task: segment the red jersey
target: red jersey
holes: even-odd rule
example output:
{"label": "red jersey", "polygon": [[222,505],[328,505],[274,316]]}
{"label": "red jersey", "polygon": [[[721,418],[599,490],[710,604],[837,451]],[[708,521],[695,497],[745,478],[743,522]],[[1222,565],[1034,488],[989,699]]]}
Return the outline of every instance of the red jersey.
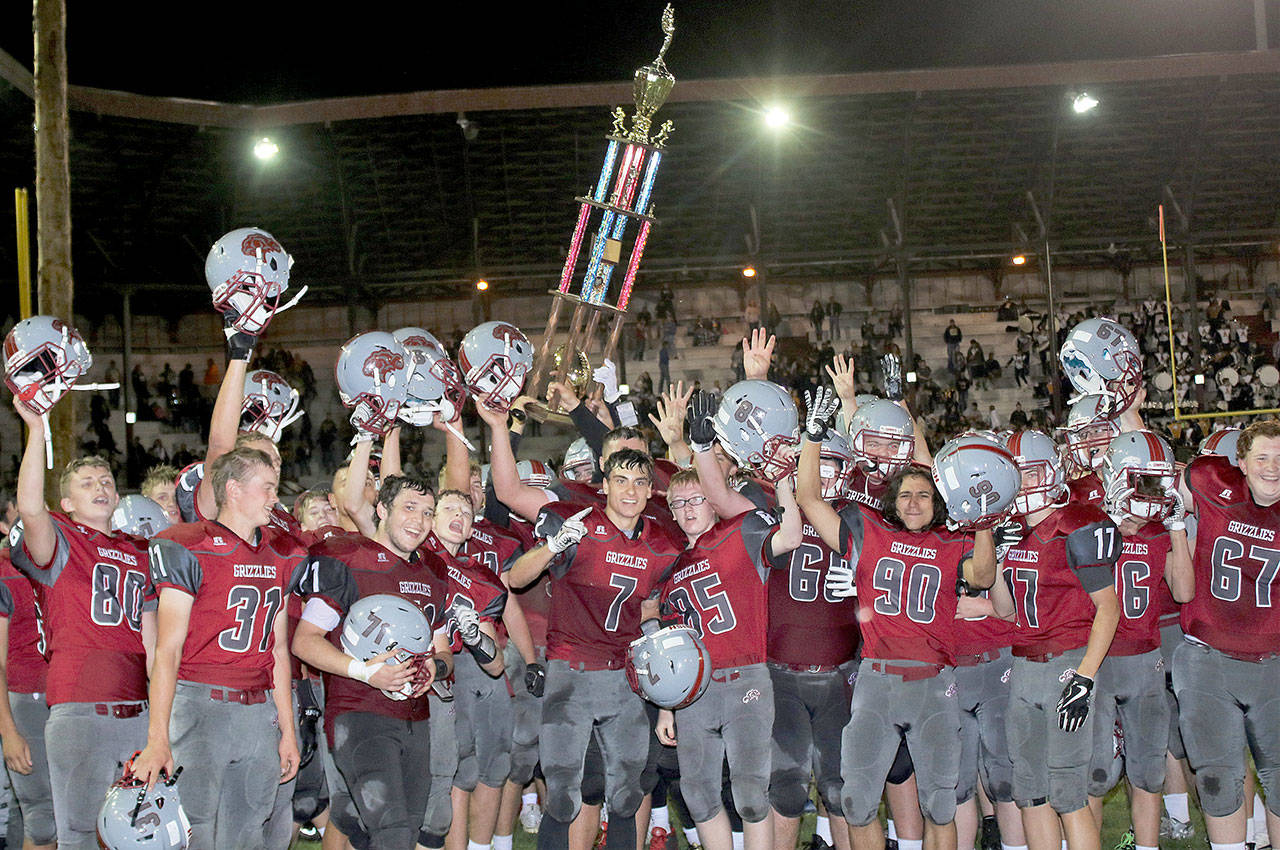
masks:
{"label": "red jersey", "polygon": [[17,693],[44,693],[47,685],[48,662],[45,657],[46,645],[43,623],[36,604],[34,590],[29,580],[13,566],[7,552],[0,550],[0,615],[8,619],[8,647],[6,671],[9,691]]}
{"label": "red jersey", "polygon": [[[588,532],[581,540],[551,560],[551,605],[548,619],[547,658],[622,668],[630,641],[640,634],[640,606],[683,548],[652,523],[642,520],[637,524],[635,537],[630,537],[611,522],[602,506],[592,506],[590,513],[582,520]],[[534,533],[543,540],[554,535],[566,520],[588,505],[554,501],[541,509]]]}
{"label": "red jersey", "polygon": [[[460,549],[457,557],[451,554],[431,531],[422,545],[422,549],[439,560],[442,574],[447,577],[448,592],[446,606],[451,609],[457,605],[473,608],[479,615],[481,620],[493,623],[499,622],[505,608],[508,592],[498,575],[494,574],[484,561]],[[460,653],[463,648],[460,635],[454,633],[452,637],[454,653]]]}
{"label": "red jersey", "polygon": [[[791,553],[788,569],[771,571],[768,592],[768,661],[797,667],[835,667],[854,658],[861,639],[856,604],[846,604],[846,600],[828,595],[825,586],[826,574],[833,564],[847,565],[846,557],[828,548],[807,520],[803,526],[803,543]],[[815,628],[814,623],[822,623],[822,628]]]}
{"label": "red jersey", "polygon": [[[302,599],[297,593],[290,593],[286,601],[287,625],[287,634],[290,647],[304,607]],[[346,534],[350,533],[338,526],[324,525],[312,531],[300,531],[299,539],[307,549],[314,545],[337,534]],[[304,678],[303,664],[299,658],[291,652],[290,656],[291,668],[291,678],[296,681]]]}
{"label": "red jersey", "polygon": [[1182,606],[1181,620],[1184,633],[1227,654],[1251,660],[1280,652],[1280,592],[1272,588],[1280,567],[1280,547],[1277,543],[1277,532],[1280,528],[1280,503],[1263,508],[1254,502],[1242,472],[1225,458],[1214,456],[1199,456],[1185,469],[1185,481],[1194,498],[1198,521],[1193,561],[1195,596]]}
{"label": "red jersey", "polygon": [[[444,626],[447,589],[445,580],[432,569],[430,562],[439,562],[433,554],[418,552],[409,562],[369,538],[351,534],[333,536],[310,549],[303,579],[299,584],[299,591],[305,598],[318,597],[342,619],[358,599],[377,594],[390,594],[405,598],[424,612],[433,632]],[[429,694],[403,700],[391,700],[375,687],[347,677],[325,673],[325,728],[332,744],[333,720],[346,712],[360,711],[410,721],[422,720],[429,716]],[[340,625],[329,632],[328,637],[332,644],[342,650]]]}
{"label": "red jersey", "polygon": [[856,464],[850,474],[848,487],[845,492],[845,497],[849,500],[879,511],[883,508],[883,498],[888,486],[888,479],[882,476],[870,477],[862,466]]}
{"label": "red jersey", "polygon": [[485,565],[495,576],[499,576],[508,569],[514,561],[526,548],[518,535],[482,518],[473,521],[471,536],[463,544],[460,553],[473,557]]}
{"label": "red jersey", "polygon": [[48,565],[35,565],[21,540],[10,553],[14,564],[32,580],[48,638],[47,703],[139,701],[147,698],[146,660],[141,635],[141,620],[143,609],[153,610],[156,596],[148,573],[147,541],[122,533],[105,533],[89,528],[58,512],[51,512],[57,538],[54,556]]}
{"label": "red jersey", "polygon": [[713,668],[728,668],[763,663],[766,659],[766,639],[768,615],[768,577],[771,570],[766,548],[779,525],[773,514],[755,510],[720,521],[701,535],[693,546],[681,553],[657,590],[664,609],[675,613],[702,638],[711,658]]}
{"label": "red jersey", "polygon": [[174,589],[194,597],[178,672],[179,679],[241,690],[273,688],[274,623],[305,562],[306,552],[294,538],[269,525],[257,530],[258,543],[249,544],[219,522],[213,520],[172,526],[156,535],[151,542],[151,571],[157,590]]}
{"label": "red jersey", "polygon": [[[606,507],[607,497],[599,483],[578,482],[565,479],[558,479],[549,490],[561,501],[579,503],[581,508],[589,504],[597,506],[602,510]],[[683,540],[684,536],[670,511],[665,494],[658,491],[658,473],[655,467],[654,481],[652,485],[652,491],[642,515],[649,522],[658,525],[666,534],[674,539]]]}
{"label": "red jersey", "polygon": [[[975,618],[957,618],[953,623],[954,638],[953,643],[953,655],[957,658],[976,656],[1011,646],[1015,627],[1013,623],[995,616],[986,616]],[[989,591],[982,591],[981,596],[989,599]]]}
{"label": "red jersey", "polygon": [[1017,628],[1014,633],[1013,654],[1021,656],[1034,656],[1080,648],[1087,644],[1096,608],[1088,594],[1112,585],[1114,565],[1121,552],[1121,537],[1115,525],[1098,506],[1079,503],[1071,503],[1056,509],[1024,536],[1023,540],[1008,551],[1003,562],[1004,577],[1010,588],[1017,614]]}
{"label": "red jersey", "polygon": [[952,660],[953,623],[956,615],[956,586],[961,562],[973,553],[973,536],[949,531],[942,527],[915,533],[891,526],[878,511],[853,503],[840,512],[846,554],[856,563],[855,578],[858,601],[846,600],[845,605],[860,605],[864,657],[888,660],[910,660],[949,665]]}
{"label": "red jersey", "polygon": [[1143,654],[1160,648],[1161,587],[1165,587],[1165,595],[1172,599],[1164,580],[1166,559],[1171,547],[1171,541],[1168,533],[1161,522],[1149,522],[1131,536],[1123,538],[1120,559],[1115,563],[1114,582],[1121,607],[1121,616],[1108,655],[1121,656]]}
{"label": "red jersey", "polygon": [[1101,481],[1095,472],[1091,472],[1068,482],[1069,496],[1069,502],[1090,504],[1101,507],[1105,491]]}

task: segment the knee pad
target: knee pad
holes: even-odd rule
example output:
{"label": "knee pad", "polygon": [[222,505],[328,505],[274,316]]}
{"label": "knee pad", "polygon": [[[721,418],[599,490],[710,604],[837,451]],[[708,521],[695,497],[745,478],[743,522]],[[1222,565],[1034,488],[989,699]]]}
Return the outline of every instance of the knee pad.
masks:
{"label": "knee pad", "polygon": [[802,816],[807,798],[807,790],[801,778],[794,772],[789,771],[785,773],[774,773],[770,783],[769,792],[770,805],[783,817],[788,818],[798,818]]}
{"label": "knee pad", "polygon": [[766,794],[749,794],[750,799],[746,799],[736,802],[736,807],[742,820],[747,823],[758,823],[764,820],[769,814],[769,807]]}
{"label": "knee pad", "polygon": [[1087,782],[1083,783],[1075,770],[1067,771],[1056,771],[1049,769],[1049,802],[1054,811],[1060,814],[1067,814],[1078,810],[1087,806]]}
{"label": "knee pad", "polygon": [[57,837],[56,826],[50,810],[48,818],[40,818],[33,820],[23,820],[23,830],[27,838],[37,845],[50,845],[55,844]]}
{"label": "knee pad", "polygon": [[1243,803],[1243,776],[1228,766],[1203,765],[1196,771],[1195,780],[1202,810],[1205,814],[1217,817],[1225,817],[1235,812]]}
{"label": "knee pad", "polygon": [[921,800],[920,806],[922,815],[930,822],[940,825],[951,823],[955,817],[956,807],[955,794],[948,789],[940,789],[929,794]]}

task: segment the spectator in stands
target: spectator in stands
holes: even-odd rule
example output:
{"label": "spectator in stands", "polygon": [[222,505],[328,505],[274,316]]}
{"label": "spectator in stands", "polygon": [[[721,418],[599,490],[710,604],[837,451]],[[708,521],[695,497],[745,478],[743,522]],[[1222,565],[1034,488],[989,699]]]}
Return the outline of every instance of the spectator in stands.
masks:
{"label": "spectator in stands", "polygon": [[329,413],[318,428],[317,441],[321,453],[322,463],[326,470],[337,468],[337,459],[335,449],[337,437],[337,424]]}
{"label": "spectator in stands", "polygon": [[775,304],[769,302],[765,322],[766,329],[770,335],[777,335],[779,327],[781,323],[781,316]]}
{"label": "spectator in stands", "polygon": [[943,338],[947,349],[948,369],[953,372],[957,371],[959,364],[958,348],[963,338],[962,333],[955,320],[951,319],[947,327],[944,331]]}
{"label": "spectator in stands", "polygon": [[955,388],[959,410],[963,412],[968,409],[968,394],[970,387],[970,382],[966,374],[965,368],[961,366],[955,377]]}
{"label": "spectator in stands", "polygon": [[1006,295],[1003,301],[1000,305],[997,311],[997,321],[1015,321],[1018,315],[1017,309],[1009,295]]}
{"label": "spectator in stands", "polygon": [[668,351],[668,357],[678,357],[676,346],[676,339],[678,328],[676,321],[670,317],[664,320],[662,328],[662,344]]}
{"label": "spectator in stands", "polygon": [[[119,383],[121,380],[121,375],[115,360],[110,360],[104,376],[105,383]],[[120,400],[121,394],[119,388],[108,390],[108,397],[111,408],[120,408]]]}
{"label": "spectator in stands", "polygon": [[661,290],[656,310],[656,317],[660,319],[664,318],[668,318],[674,323],[676,320],[676,316],[674,304],[674,296],[669,283],[664,283]]}
{"label": "spectator in stands", "polygon": [[903,332],[903,316],[900,309],[896,308],[888,313],[887,332],[890,337],[897,337]]}
{"label": "spectator in stands", "polygon": [[986,360],[985,351],[977,339],[971,339],[970,345],[965,356],[965,362],[969,372],[979,389],[986,389]]}
{"label": "spectator in stands", "polygon": [[669,361],[671,354],[668,340],[664,337],[659,353],[659,387],[664,390],[670,382],[669,367]]}
{"label": "spectator in stands", "polygon": [[829,321],[829,331],[832,339],[838,338],[840,333],[840,319],[843,309],[842,305],[832,296],[829,297],[826,307],[826,311]]}
{"label": "spectator in stands", "polygon": [[202,382],[206,388],[212,387],[215,388],[220,385],[222,377],[220,368],[213,358],[208,358],[206,368]]}
{"label": "spectator in stands", "polygon": [[993,431],[998,431],[1002,429],[1002,421],[995,405],[989,405],[989,409],[987,425]]}
{"label": "spectator in stands", "polygon": [[647,339],[646,326],[637,321],[633,329],[633,343],[635,347],[635,352],[634,356],[638,360],[644,359],[646,348]]}
{"label": "spectator in stands", "polygon": [[1023,430],[1027,427],[1028,419],[1020,401],[1016,403],[1015,408],[1011,413],[1009,422],[1011,428],[1017,431]]}
{"label": "spectator in stands", "polygon": [[816,298],[810,311],[809,316],[814,329],[814,334],[815,340],[821,340],[823,324],[826,312],[821,301]]}

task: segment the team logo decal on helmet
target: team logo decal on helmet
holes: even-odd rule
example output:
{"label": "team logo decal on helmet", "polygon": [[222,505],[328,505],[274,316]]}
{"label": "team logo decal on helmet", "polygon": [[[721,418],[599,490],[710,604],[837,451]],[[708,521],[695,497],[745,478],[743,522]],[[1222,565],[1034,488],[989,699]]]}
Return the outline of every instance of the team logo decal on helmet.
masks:
{"label": "team logo decal on helmet", "polygon": [[1143,386],[1142,375],[1142,357],[1136,339],[1129,331],[1111,318],[1093,318],[1079,323],[1070,331],[1060,350],[1060,360],[1067,377],[1078,392],[1086,394],[1105,394],[1113,397],[1115,414],[1123,412],[1131,407]]}
{"label": "team logo decal on helmet", "polygon": [[305,285],[289,302],[282,304],[281,300],[288,287],[293,260],[275,238],[261,229],[249,227],[233,230],[215,242],[206,258],[205,269],[206,281],[211,290],[214,307],[228,318],[234,329],[255,335],[261,334],[275,315],[294,306],[307,290]]}
{"label": "team logo decal on helmet", "polygon": [[364,431],[377,435],[384,435],[394,426],[401,406],[406,401],[409,375],[409,360],[403,347],[390,333],[373,331],[355,336],[342,347],[335,369],[340,398],[345,406],[353,409],[352,424]]}
{"label": "team logo decal on helmet", "polygon": [[933,479],[947,507],[949,517],[953,523],[972,530],[994,527],[1004,521],[1021,487],[1021,478],[1018,466],[1006,449],[989,438],[974,434],[966,434],[947,442],[935,456],[932,471]]}
{"label": "team logo decal on helmet", "polygon": [[1124,432],[1114,439],[1107,450],[1101,469],[1101,477],[1105,488],[1104,507],[1111,516],[1130,517],[1148,521],[1161,520],[1168,515],[1176,500],[1177,471],[1172,450],[1164,439],[1151,431],[1141,430]]}
{"label": "team logo decal on helmet", "polygon": [[[421,670],[423,663],[434,655],[433,634],[429,616],[407,599],[393,594],[374,594],[357,600],[349,609],[344,619],[340,640],[343,650],[357,660],[364,661],[393,650],[392,662],[398,664],[408,662],[416,663]],[[401,701],[411,695],[420,679],[416,677],[399,692],[382,692],[390,698]]]}
{"label": "team logo decal on helmet", "polygon": [[747,380],[736,383],[725,392],[713,421],[715,433],[723,448],[741,466],[771,482],[775,482],[788,475],[795,469],[799,439],[799,423],[797,409],[789,393],[777,384],[762,380]]}
{"label": "team logo decal on helmet", "polygon": [[533,365],[533,349],[527,337],[517,328],[509,323],[492,321],[481,324],[466,334],[459,349],[458,359],[466,385],[479,400],[491,409],[504,411],[508,410],[523,388],[526,376]]}
{"label": "team logo decal on helmet", "polygon": [[686,707],[698,699],[706,690],[710,682],[712,667],[709,652],[695,631],[685,626],[672,626],[653,631],[632,642],[629,649],[626,670],[629,682],[635,692],[660,707],[674,710]]}
{"label": "team logo decal on helmet", "polygon": [[272,371],[259,369],[248,373],[245,378],[242,405],[241,427],[245,430],[263,434],[278,443],[285,427],[299,419],[306,412],[299,407],[300,399],[298,392],[280,375]]}
{"label": "team logo decal on helmet", "polygon": [[57,318],[42,315],[30,317],[16,324],[6,337],[4,343],[5,383],[27,408],[38,414],[46,413],[89,371],[93,362],[90,352],[76,329]]}

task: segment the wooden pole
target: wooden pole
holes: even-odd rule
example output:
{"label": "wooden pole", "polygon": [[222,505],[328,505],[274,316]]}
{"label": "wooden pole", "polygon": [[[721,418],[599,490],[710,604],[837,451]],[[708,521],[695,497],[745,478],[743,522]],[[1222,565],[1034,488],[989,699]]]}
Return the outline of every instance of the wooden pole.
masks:
{"label": "wooden pole", "polygon": [[[54,316],[74,324],[70,205],[68,92],[65,40],[66,16],[65,0],[34,0],[35,61],[34,76],[36,135],[36,180],[38,271],[38,309],[41,314]],[[77,452],[73,403],[68,397],[51,410],[49,417],[54,456],[54,473],[47,476],[46,493],[53,505],[57,505],[57,484],[60,471]]]}

